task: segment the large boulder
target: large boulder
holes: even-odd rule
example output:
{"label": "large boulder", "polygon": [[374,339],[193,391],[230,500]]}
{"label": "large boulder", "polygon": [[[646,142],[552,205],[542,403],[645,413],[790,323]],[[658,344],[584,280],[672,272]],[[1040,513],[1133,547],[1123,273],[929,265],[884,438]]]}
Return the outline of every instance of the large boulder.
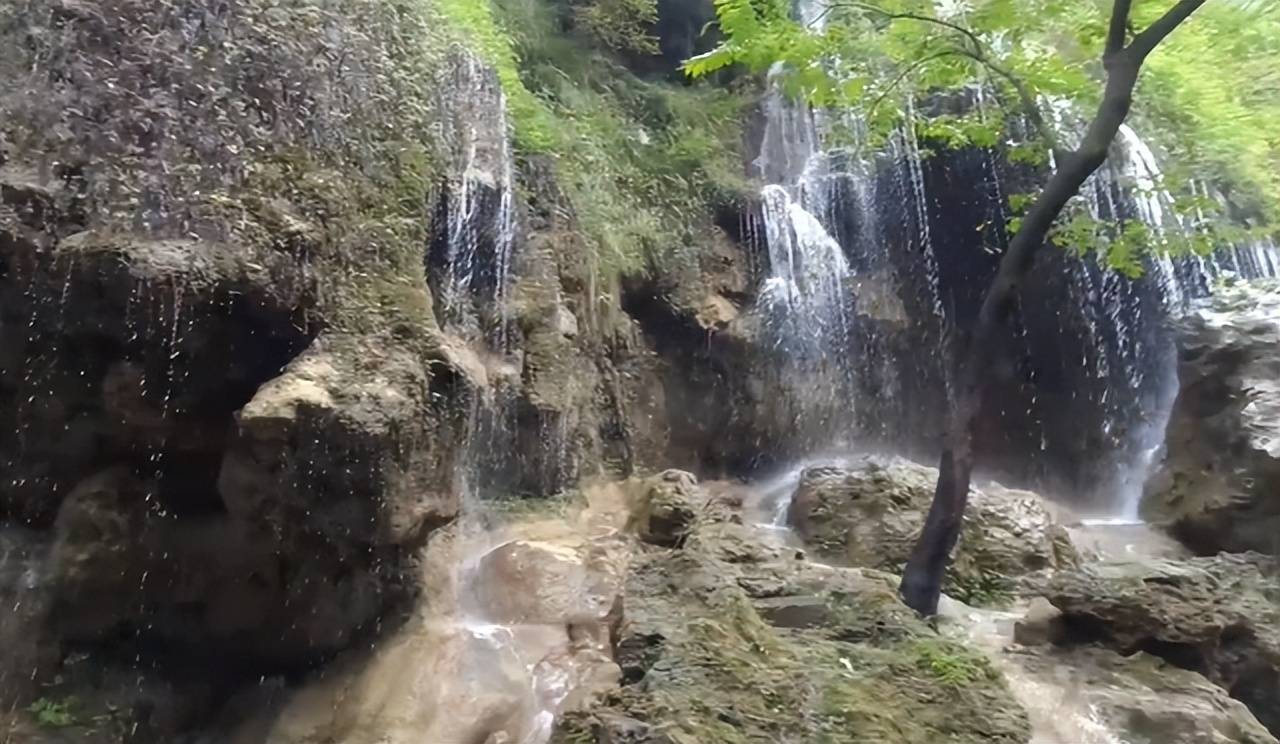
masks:
{"label": "large boulder", "polygon": [[[434,444],[428,408],[428,377],[421,360],[404,349],[372,339],[323,337],[289,365],[284,374],[266,383],[236,415],[236,430],[221,466],[218,487],[229,512],[240,519],[263,521],[284,530],[302,526],[335,541],[387,546],[418,543],[429,529],[449,521],[458,509],[447,459]],[[341,462],[342,467],[315,467],[322,462]]]}
{"label": "large boulder", "polygon": [[[803,540],[818,553],[851,565],[900,572],[907,560],[924,523],[932,499],[938,471],[900,458],[867,457],[848,467],[817,467],[804,471],[789,510],[789,520]],[[1074,565],[1079,559],[1064,528],[1057,523],[1036,494],[991,484],[972,491],[961,534],[948,575],[947,592],[968,603],[990,603],[1013,593],[1015,578],[1042,570]]]}
{"label": "large boulder", "polygon": [[1166,525],[1194,550],[1208,555],[1220,550],[1280,553],[1280,284],[1274,282],[1242,283],[1222,288],[1188,314],[1180,329],[1179,390],[1166,434],[1166,455],[1146,486],[1144,510],[1146,518]]}
{"label": "large boulder", "polygon": [[1045,595],[1063,614],[1066,642],[1095,642],[1127,654],[1142,651],[1158,656],[1178,666],[1201,673],[1243,702],[1273,734],[1280,733],[1280,604],[1280,582],[1274,562],[1259,555],[1222,555],[1211,558],[1195,558],[1184,561],[1156,560],[1102,563],[1056,573],[1047,583]]}

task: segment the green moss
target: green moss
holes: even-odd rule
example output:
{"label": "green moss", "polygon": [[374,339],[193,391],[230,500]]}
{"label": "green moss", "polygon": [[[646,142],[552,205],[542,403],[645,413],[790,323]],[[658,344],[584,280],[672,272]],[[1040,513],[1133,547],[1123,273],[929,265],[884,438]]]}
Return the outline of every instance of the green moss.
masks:
{"label": "green moss", "polygon": [[979,607],[1005,607],[1011,604],[1015,596],[1015,582],[1005,575],[975,567],[961,566],[949,572],[944,590],[950,596],[972,606]]}
{"label": "green moss", "polygon": [[313,265],[318,315],[335,331],[369,333],[387,330],[403,340],[422,341],[432,326],[433,310],[422,267],[422,252],[428,238],[428,226],[422,212],[431,165],[429,152],[420,145],[403,149],[400,157],[387,162],[381,170],[370,175],[344,170],[315,153],[297,150],[284,151],[255,163],[238,191],[210,199],[209,205],[234,231],[238,240],[290,250],[303,255]]}
{"label": "green moss", "polygon": [[33,702],[27,709],[39,725],[46,728],[64,728],[74,726],[78,723],[77,711],[80,706],[79,701],[74,696],[59,700],[54,700],[42,697]]}
{"label": "green moss", "polygon": [[980,682],[999,679],[999,674],[991,665],[987,658],[956,643],[938,639],[929,638],[916,640],[910,647],[911,654],[916,658],[918,667],[931,674],[940,681],[949,686],[958,688]]}
{"label": "green moss", "polygon": [[[681,551],[644,558],[636,569],[641,579],[628,583],[628,615],[646,635],[663,637],[641,682],[625,687],[608,706],[610,711],[644,722],[681,744],[742,744],[766,741],[799,741],[826,744],[937,744],[1022,743],[1028,736],[1028,722],[996,671],[981,655],[940,637],[897,600],[890,585],[868,575],[852,582],[825,574],[826,584],[847,584],[850,591],[825,594],[830,618],[818,628],[782,628],[767,623],[742,588],[734,565],[712,558],[700,539],[691,539]],[[796,564],[786,562],[769,566],[754,565],[746,576],[778,575],[789,592],[821,592],[814,574],[796,573]],[[584,736],[595,724],[588,717],[570,720],[561,742],[597,741]]]}
{"label": "green moss", "polygon": [[743,200],[748,190],[741,147],[747,97],[728,90],[641,80],[588,38],[562,31],[557,5],[547,0],[438,0],[446,18],[497,68],[507,98],[517,149],[524,155],[550,155],[556,163],[558,184],[567,196],[587,239],[594,271],[599,277],[639,273],[649,268],[688,260],[717,207]]}

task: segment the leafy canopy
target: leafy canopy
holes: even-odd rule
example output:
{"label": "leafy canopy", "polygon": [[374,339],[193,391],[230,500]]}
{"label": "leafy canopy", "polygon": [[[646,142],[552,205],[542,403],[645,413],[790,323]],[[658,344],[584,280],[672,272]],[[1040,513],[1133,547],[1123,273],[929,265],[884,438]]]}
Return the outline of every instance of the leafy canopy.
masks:
{"label": "leafy canopy", "polygon": [[[735,64],[756,72],[771,70],[787,92],[818,107],[854,110],[865,140],[873,147],[902,126],[913,126],[924,140],[947,147],[1004,147],[1013,160],[1041,163],[1060,140],[1073,136],[1053,112],[1092,110],[1101,95],[1101,65],[1111,1],[1101,0],[806,0],[793,15],[790,0],[715,0],[724,43],[686,63],[686,73],[699,78]],[[1221,205],[1203,197],[1206,183],[1226,192],[1255,225],[1273,224],[1280,210],[1280,138],[1274,125],[1280,110],[1280,3],[1238,0],[1213,4],[1152,55],[1135,97],[1134,121],[1178,165],[1158,188],[1169,191],[1192,230],[1156,235],[1142,223],[1102,224],[1089,219],[1083,199],[1069,207],[1054,234],[1058,242],[1081,252],[1098,251],[1125,273],[1138,273],[1141,253],[1154,245],[1168,251],[1208,252],[1215,244],[1246,238],[1242,230],[1208,217]],[[1170,7],[1170,0],[1135,0],[1131,17],[1134,28],[1143,28]],[[1014,195],[1013,212],[1030,200]]]}

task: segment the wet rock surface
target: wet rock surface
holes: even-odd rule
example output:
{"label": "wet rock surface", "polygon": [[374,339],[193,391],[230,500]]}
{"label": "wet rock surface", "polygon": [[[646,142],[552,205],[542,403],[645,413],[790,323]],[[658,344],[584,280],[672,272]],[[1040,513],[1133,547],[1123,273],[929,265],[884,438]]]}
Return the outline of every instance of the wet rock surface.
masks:
{"label": "wet rock surface", "polygon": [[1245,705],[1274,734],[1280,731],[1280,587],[1274,560],[1257,555],[1222,555],[1211,558],[1195,558],[1182,561],[1158,560],[1098,563],[1054,575],[1045,587],[1045,595],[1062,613],[1064,644],[1098,644],[1126,654],[1145,652],[1159,657],[1176,666],[1202,674]]}
{"label": "wet rock surface", "polygon": [[675,470],[668,470],[656,477],[629,483],[632,527],[643,541],[651,544],[668,547],[680,547],[693,530],[699,505],[696,477],[689,473]]}
{"label": "wet rock surface", "polygon": [[1166,435],[1166,455],[1147,485],[1143,511],[1149,519],[1168,525],[1174,534],[1202,555],[1224,550],[1277,553],[1280,548],[1280,381],[1280,286],[1273,282],[1241,283],[1204,300],[1184,319],[1179,332],[1179,390]]}
{"label": "wet rock surface", "polygon": [[1030,696],[1045,695],[1046,712],[1043,724],[1048,741],[1058,744],[1109,744],[1116,740],[1176,744],[1270,744],[1276,741],[1243,704],[1196,672],[1188,671],[1143,652],[1126,657],[1107,650],[1084,648],[1062,650],[1018,648],[1008,653],[1020,671],[1009,680]]}
{"label": "wet rock surface", "polygon": [[[869,457],[849,467],[815,467],[804,472],[791,503],[788,519],[804,542],[820,554],[847,564],[899,572],[906,562],[922,527],[934,492],[938,471],[900,458]],[[1057,523],[1037,494],[1009,489],[994,483],[974,489],[949,574],[947,592],[960,599],[979,604],[1011,599],[1019,576],[1073,565],[1080,560],[1065,529]]]}
{"label": "wet rock surface", "polygon": [[338,740],[355,744],[414,744],[418,742],[545,741],[555,715],[587,706],[596,694],[617,684],[620,673],[610,654],[621,613],[627,546],[613,532],[590,529],[596,516],[588,512],[579,520],[533,520],[469,537],[463,534],[433,541],[425,556],[423,581],[428,599],[403,626],[385,634],[375,648],[349,651],[320,673],[283,692],[273,705],[227,735],[231,742],[297,744]]}

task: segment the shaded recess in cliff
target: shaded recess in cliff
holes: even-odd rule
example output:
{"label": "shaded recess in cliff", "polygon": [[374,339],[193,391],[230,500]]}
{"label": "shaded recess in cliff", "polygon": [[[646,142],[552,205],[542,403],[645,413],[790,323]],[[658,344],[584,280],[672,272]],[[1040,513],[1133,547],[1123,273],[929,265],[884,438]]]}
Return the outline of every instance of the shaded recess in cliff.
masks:
{"label": "shaded recess in cliff", "polygon": [[397,605],[415,592],[413,551],[456,511],[452,474],[466,406],[475,392],[474,367],[438,327],[421,265],[428,225],[424,207],[445,151],[434,129],[446,42],[428,8],[414,16],[385,6],[280,8],[272,3],[186,3],[179,14],[153,3],[118,0],[105,5],[0,3],[0,304],[0,412],[11,424],[0,437],[1,531],[21,545],[4,556],[25,569],[4,581],[29,610],[3,628],[8,657],[0,674],[0,695],[7,703],[77,696],[86,718],[110,713],[144,740],[166,741],[202,719],[240,683],[307,668],[397,619]]}

